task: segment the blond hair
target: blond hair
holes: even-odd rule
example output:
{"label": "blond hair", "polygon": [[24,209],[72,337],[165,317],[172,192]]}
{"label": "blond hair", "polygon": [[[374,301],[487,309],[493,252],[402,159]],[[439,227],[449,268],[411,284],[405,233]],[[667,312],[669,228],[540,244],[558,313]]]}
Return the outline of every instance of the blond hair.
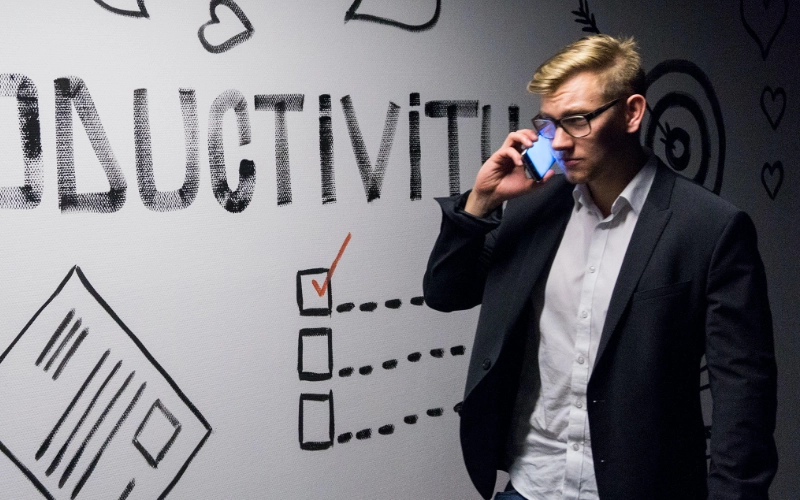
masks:
{"label": "blond hair", "polygon": [[646,87],[646,80],[636,42],[631,38],[617,38],[602,34],[584,37],[566,46],[538,67],[528,87],[529,92],[540,95],[552,95],[567,80],[576,74],[585,71],[596,72],[600,77],[603,97],[608,100],[632,94],[644,94]]}

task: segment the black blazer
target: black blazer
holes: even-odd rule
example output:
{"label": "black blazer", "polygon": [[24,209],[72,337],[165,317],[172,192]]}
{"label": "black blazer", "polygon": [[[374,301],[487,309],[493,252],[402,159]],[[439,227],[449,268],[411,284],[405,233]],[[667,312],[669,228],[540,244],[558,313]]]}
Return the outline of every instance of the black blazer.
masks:
{"label": "black blazer", "polygon": [[[755,229],[748,215],[659,163],[653,184],[639,217],[614,288],[587,392],[589,419],[597,484],[601,499],[765,499],[777,466],[777,454],[773,437],[776,408],[776,372],[771,321],[764,270],[757,248]],[[508,202],[501,221],[489,222],[470,217],[457,208],[464,197],[440,199],[444,215],[440,232],[423,279],[426,304],[444,312],[482,305],[471,356],[461,416],[461,443],[466,467],[478,491],[487,499],[492,495],[497,469],[506,469],[509,457],[504,456],[518,384],[524,342],[528,339],[532,289],[546,277],[572,210],[571,185],[561,176],[554,177],[540,189]],[[706,355],[713,403],[709,472],[706,459],[706,433],[699,399],[701,356]]]}

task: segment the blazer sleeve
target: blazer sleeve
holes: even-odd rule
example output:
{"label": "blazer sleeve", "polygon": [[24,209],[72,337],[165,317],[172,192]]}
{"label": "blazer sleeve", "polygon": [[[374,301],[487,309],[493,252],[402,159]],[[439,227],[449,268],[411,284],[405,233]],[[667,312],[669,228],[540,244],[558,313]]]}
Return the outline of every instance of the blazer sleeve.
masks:
{"label": "blazer sleeve", "polygon": [[486,276],[502,212],[499,208],[484,218],[478,218],[463,211],[463,207],[469,192],[448,198],[436,198],[442,209],[442,219],[440,233],[433,248],[423,280],[423,290],[426,304],[434,309],[445,312],[468,309],[481,303]]}
{"label": "blazer sleeve", "polygon": [[713,406],[710,448],[711,460],[708,481],[710,499],[767,499],[769,486],[777,469],[777,452],[773,436],[777,406],[776,384],[777,372],[774,351],[772,321],[768,300],[764,268],[757,249],[755,228],[746,213],[738,212],[731,219],[721,234],[713,253],[707,284],[706,353]]}

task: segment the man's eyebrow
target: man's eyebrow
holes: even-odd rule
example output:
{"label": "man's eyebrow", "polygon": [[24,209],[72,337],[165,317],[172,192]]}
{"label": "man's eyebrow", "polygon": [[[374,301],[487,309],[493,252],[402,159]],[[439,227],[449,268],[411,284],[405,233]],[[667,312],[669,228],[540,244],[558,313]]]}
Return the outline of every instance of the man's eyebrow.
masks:
{"label": "man's eyebrow", "polygon": [[[592,111],[587,111],[578,107],[577,109],[569,109],[565,111],[560,119],[573,116],[580,115],[585,115],[590,113]],[[545,113],[540,110],[537,116],[546,119],[554,119],[555,117],[546,113]]]}

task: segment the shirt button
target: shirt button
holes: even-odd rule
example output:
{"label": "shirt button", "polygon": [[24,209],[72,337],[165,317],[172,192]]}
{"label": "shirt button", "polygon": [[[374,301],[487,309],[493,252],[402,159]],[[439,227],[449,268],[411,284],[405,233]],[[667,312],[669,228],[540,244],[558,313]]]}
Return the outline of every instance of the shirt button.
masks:
{"label": "shirt button", "polygon": [[589,267],[590,273],[595,273],[596,269],[594,266],[591,266]]}
{"label": "shirt button", "polygon": [[581,402],[579,401],[577,401],[575,405],[576,407],[580,409],[583,406]]}
{"label": "shirt button", "polygon": [[588,316],[588,312],[585,310],[581,312],[581,317],[583,318],[587,318]]}
{"label": "shirt button", "polygon": [[483,361],[482,366],[484,370],[489,370],[492,364],[490,359],[488,358],[487,358]]}
{"label": "shirt button", "polygon": [[577,361],[580,364],[584,364],[585,360],[582,356],[578,358]]}
{"label": "shirt button", "polygon": [[573,447],[573,450],[578,451],[580,447],[578,443],[574,443],[572,447]]}

